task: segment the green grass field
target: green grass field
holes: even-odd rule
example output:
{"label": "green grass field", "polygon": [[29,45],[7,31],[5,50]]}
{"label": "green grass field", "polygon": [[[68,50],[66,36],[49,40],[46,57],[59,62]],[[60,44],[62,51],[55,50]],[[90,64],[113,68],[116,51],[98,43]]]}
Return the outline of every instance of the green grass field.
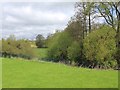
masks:
{"label": "green grass field", "polygon": [[34,48],[34,51],[36,55],[36,57],[41,58],[45,58],[47,55],[47,48]]}
{"label": "green grass field", "polygon": [[118,86],[118,71],[112,70],[106,70],[88,69],[75,67],[67,66],[63,64],[57,63],[47,62],[29,61],[21,59],[17,59],[13,58],[14,59],[3,58],[2,61],[2,70],[3,70],[2,74],[3,78],[3,88],[117,88]]}

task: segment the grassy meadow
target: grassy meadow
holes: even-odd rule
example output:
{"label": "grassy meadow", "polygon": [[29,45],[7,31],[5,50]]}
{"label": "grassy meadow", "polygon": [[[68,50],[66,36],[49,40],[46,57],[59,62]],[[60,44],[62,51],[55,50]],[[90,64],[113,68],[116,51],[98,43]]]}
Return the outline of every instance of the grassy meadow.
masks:
{"label": "grassy meadow", "polygon": [[47,48],[34,48],[34,51],[37,58],[45,58],[47,55]]}
{"label": "grassy meadow", "polygon": [[2,58],[2,66],[3,70],[2,74],[3,78],[3,88],[117,88],[118,86],[118,71],[112,70],[103,70],[91,69],[83,68],[73,67],[58,63],[47,62],[37,61],[31,61],[18,58],[11,58],[13,59],[6,58]]}

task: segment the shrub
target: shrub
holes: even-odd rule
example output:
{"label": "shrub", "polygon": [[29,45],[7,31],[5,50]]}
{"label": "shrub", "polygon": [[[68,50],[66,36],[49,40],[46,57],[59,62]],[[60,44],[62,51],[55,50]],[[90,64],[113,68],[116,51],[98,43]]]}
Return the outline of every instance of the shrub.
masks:
{"label": "shrub", "polygon": [[30,43],[30,42],[26,40],[16,40],[15,37],[11,36],[10,37],[5,40],[6,39],[2,39],[2,51],[1,52],[3,57],[10,57],[8,58],[13,57],[20,57],[30,59],[33,57],[34,57],[33,47],[32,49]]}
{"label": "shrub", "polygon": [[51,60],[59,62],[57,61],[59,61],[67,63],[67,49],[72,42],[72,38],[70,37],[69,33],[68,33],[64,31],[64,32],[59,33],[59,37],[55,37],[57,38],[53,40],[53,42],[50,47],[48,51],[48,57],[52,59]]}
{"label": "shrub", "polygon": [[101,28],[95,31],[94,31],[87,36],[84,40],[84,52],[87,60],[92,63],[93,67],[106,68],[115,68],[116,66],[116,59],[115,61],[114,57],[116,50],[115,36],[115,32],[112,28],[108,26],[105,26]]}
{"label": "shrub", "polygon": [[77,41],[75,41],[71,44],[72,45],[68,47],[67,51],[68,55],[68,59],[70,60],[70,64],[75,63],[80,60],[80,54],[81,50],[80,45]]}

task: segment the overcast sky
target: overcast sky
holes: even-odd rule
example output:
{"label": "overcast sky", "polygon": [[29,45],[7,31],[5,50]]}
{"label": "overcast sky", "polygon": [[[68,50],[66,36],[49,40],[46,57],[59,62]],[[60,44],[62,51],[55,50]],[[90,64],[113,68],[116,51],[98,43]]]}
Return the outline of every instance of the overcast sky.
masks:
{"label": "overcast sky", "polygon": [[0,16],[1,19],[2,17],[2,36],[3,38],[7,38],[9,35],[13,34],[18,38],[22,38],[33,39],[35,38],[37,34],[41,34],[45,36],[45,37],[50,33],[54,33],[56,29],[61,30],[63,30],[66,26],[71,17],[74,15],[74,2],[39,2],[33,3],[31,2],[17,3],[13,2],[15,3],[7,3],[3,4],[2,8],[3,12],[2,11],[2,16]]}

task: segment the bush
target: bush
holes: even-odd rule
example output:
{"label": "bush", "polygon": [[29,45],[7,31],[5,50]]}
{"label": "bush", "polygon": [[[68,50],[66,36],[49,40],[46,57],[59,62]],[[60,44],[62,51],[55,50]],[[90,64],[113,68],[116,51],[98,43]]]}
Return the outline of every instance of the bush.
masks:
{"label": "bush", "polygon": [[87,36],[84,40],[84,53],[88,62],[91,62],[88,64],[92,64],[93,67],[104,68],[115,68],[117,64],[117,63],[114,57],[116,50],[115,36],[115,32],[112,28],[108,26],[105,26],[101,28],[95,31],[94,31]]}
{"label": "bush", "polygon": [[13,57],[20,57],[30,59],[33,57],[34,57],[33,47],[32,49],[30,43],[30,42],[26,40],[16,40],[14,36],[10,36],[10,37],[5,40],[6,39],[2,39],[2,50],[0,52],[1,52],[3,57],[10,57],[8,58]]}
{"label": "bush", "polygon": [[48,52],[48,57],[53,61],[59,62],[57,61],[59,61],[67,63],[67,49],[72,42],[72,38],[70,37],[69,33],[68,33],[64,31],[65,32],[61,32],[60,34],[60,31],[58,36],[60,37],[56,37],[56,38],[55,40],[55,36],[53,42],[50,46]]}
{"label": "bush", "polygon": [[78,61],[80,60],[80,55],[81,51],[80,44],[76,41],[75,41],[71,44],[72,45],[68,47],[67,51],[68,55],[68,59],[70,60],[70,64],[74,63],[74,64]]}

